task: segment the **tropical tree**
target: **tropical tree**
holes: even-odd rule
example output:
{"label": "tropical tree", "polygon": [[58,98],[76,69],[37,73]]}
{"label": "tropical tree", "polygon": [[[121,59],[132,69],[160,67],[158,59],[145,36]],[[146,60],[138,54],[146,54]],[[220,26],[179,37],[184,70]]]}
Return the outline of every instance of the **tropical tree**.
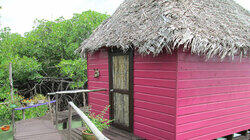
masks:
{"label": "tropical tree", "polygon": [[[15,95],[15,102],[20,106],[20,100],[30,97],[37,93],[46,93],[54,91],[78,88],[82,88],[87,79],[86,70],[87,67],[85,59],[81,58],[80,54],[73,53],[80,45],[83,40],[86,39],[99,24],[108,17],[107,15],[92,11],[87,11],[80,14],[74,14],[71,19],[65,19],[61,17],[53,21],[43,20],[36,20],[33,30],[24,34],[24,36],[16,33],[12,33],[10,28],[5,28],[0,31],[0,102],[10,102],[9,70],[8,72],[9,63],[12,62],[13,66],[13,75]],[[0,104],[0,122],[10,121],[11,110],[8,106],[4,106]],[[17,114],[17,121],[21,116],[19,112],[19,118]],[[28,113],[32,114],[34,113],[30,112]]]}
{"label": "tropical tree", "polygon": [[10,28],[3,29],[0,33],[0,60],[1,58],[0,67],[0,84],[2,85],[0,88],[0,100],[2,93],[3,99],[5,94],[9,89],[8,76],[8,63],[13,62],[13,74],[15,87],[20,94],[42,92],[48,92],[56,90],[62,90],[66,88],[81,88],[87,79],[86,72],[86,61],[74,52],[80,45],[83,40],[86,39],[99,24],[108,17],[107,15],[92,11],[87,11],[80,14],[74,14],[71,19],[65,19],[61,17],[53,21],[43,20],[36,20],[35,23],[34,29],[23,36],[11,32]]}

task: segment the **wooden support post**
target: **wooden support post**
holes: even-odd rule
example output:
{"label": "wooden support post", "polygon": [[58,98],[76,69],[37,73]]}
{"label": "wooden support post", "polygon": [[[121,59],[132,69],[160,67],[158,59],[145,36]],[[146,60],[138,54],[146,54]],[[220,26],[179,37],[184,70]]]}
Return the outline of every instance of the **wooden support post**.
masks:
{"label": "wooden support post", "polygon": [[56,129],[58,129],[58,111],[59,113],[58,106],[59,102],[58,98],[58,94],[55,95],[56,99],[55,112],[55,119]]}
{"label": "wooden support post", "polygon": [[83,94],[83,105],[85,109],[86,105],[86,99],[85,96],[86,98],[86,93],[84,91]]}
{"label": "wooden support post", "polygon": [[[10,83],[11,95],[11,101],[12,103],[10,104],[14,104],[14,95],[13,84],[12,69],[12,64],[10,61],[9,66],[9,79]],[[15,118],[14,109],[12,109],[12,125],[13,135],[15,132]]]}
{"label": "wooden support post", "polygon": [[233,134],[229,135],[228,135],[223,138],[226,138],[228,140],[233,140]]}
{"label": "wooden support post", "polygon": [[248,128],[247,133],[246,139],[249,140],[250,138],[250,128],[249,130]]}
{"label": "wooden support post", "polygon": [[13,108],[12,110],[12,131],[14,135],[15,133],[15,112]]}
{"label": "wooden support post", "polygon": [[48,100],[49,104],[48,102],[49,108],[49,112],[52,122],[54,121],[53,117],[52,110],[50,102],[50,96],[48,96]]}
{"label": "wooden support post", "polygon": [[68,120],[68,124],[69,138],[67,139],[71,140],[71,129],[72,125],[71,127],[72,119],[72,108],[69,104],[68,106],[69,112]]}
{"label": "wooden support post", "polygon": [[14,95],[13,90],[13,84],[12,71],[12,63],[10,63],[9,66],[9,77],[11,92],[11,96],[12,104],[14,99],[13,93]]}
{"label": "wooden support post", "polygon": [[63,121],[63,127],[62,125],[63,129],[67,129],[67,121]]}
{"label": "wooden support post", "polygon": [[22,112],[22,117],[24,121],[25,119],[25,109],[23,109]]}

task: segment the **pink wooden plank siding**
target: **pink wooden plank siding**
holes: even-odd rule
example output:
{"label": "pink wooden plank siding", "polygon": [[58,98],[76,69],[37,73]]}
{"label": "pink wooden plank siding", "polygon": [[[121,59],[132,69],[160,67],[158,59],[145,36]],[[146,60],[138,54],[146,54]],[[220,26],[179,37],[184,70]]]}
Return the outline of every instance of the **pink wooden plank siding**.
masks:
{"label": "pink wooden plank siding", "polygon": [[192,55],[188,53],[178,52],[178,70],[177,75],[178,79],[177,82],[178,86],[177,95],[177,101],[176,140],[196,139],[199,140],[213,139],[248,129],[250,128],[250,59],[243,59],[242,62],[236,61],[231,62],[227,60],[222,62],[219,60],[213,59],[206,62],[199,56]]}
{"label": "pink wooden plank siding", "polygon": [[[107,91],[96,92],[92,92],[88,94],[89,105],[93,106],[92,107],[92,111],[96,113],[100,113],[104,108],[107,105],[109,105],[109,93],[108,91],[109,87],[109,83],[108,62],[108,54],[106,50],[107,49],[101,49],[101,50],[93,54],[88,55],[88,60],[87,64],[88,68],[87,72],[88,76],[88,89],[100,89],[104,88],[108,90]],[[100,77],[96,78],[94,78],[94,69],[99,69],[100,73]],[[108,114],[106,117],[108,118]]]}
{"label": "pink wooden plank siding", "polygon": [[142,56],[136,53],[135,52],[134,61],[134,131],[135,135],[140,136],[149,140],[175,140],[176,106],[176,78],[177,58],[177,54],[171,55],[167,55],[165,54],[154,57],[152,56]]}

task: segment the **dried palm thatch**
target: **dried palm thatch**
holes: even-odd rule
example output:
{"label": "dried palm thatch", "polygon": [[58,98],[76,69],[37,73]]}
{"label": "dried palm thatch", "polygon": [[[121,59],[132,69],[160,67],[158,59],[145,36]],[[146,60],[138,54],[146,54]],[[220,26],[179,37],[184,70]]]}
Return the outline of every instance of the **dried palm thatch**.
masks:
{"label": "dried palm thatch", "polygon": [[111,47],[115,46],[124,50],[126,50],[130,47],[134,46],[138,51],[140,53],[152,53],[155,55],[159,54],[164,48],[170,53],[183,45],[184,50],[191,50],[191,52],[200,55],[204,55],[208,58],[215,56],[218,56],[222,59],[227,56],[234,57],[235,55],[248,56],[250,49],[250,20],[250,13],[232,0],[125,0],[111,17],[101,24],[90,37],[83,42],[80,48],[82,52],[93,52],[102,47]]}

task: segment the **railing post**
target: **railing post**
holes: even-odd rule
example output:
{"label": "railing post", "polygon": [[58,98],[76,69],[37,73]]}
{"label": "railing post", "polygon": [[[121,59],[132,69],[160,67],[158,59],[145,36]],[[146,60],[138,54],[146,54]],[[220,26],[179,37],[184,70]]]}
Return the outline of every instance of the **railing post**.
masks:
{"label": "railing post", "polygon": [[69,113],[68,120],[68,126],[69,136],[68,134],[69,138],[67,139],[71,140],[71,129],[72,125],[71,127],[72,119],[72,107],[68,104]]}
{"label": "railing post", "polygon": [[15,111],[16,110],[12,109],[12,131],[14,135],[15,133],[15,113],[14,115]]}
{"label": "railing post", "polygon": [[22,117],[24,121],[25,119],[25,109],[23,109],[22,112]]}
{"label": "railing post", "polygon": [[58,128],[58,101],[59,103],[58,98],[58,94],[56,92],[55,98],[56,96],[56,100],[55,113],[55,118],[56,120],[55,121],[57,130]]}
{"label": "railing post", "polygon": [[84,92],[83,93],[83,103],[84,111],[86,111],[86,94],[88,93]]}
{"label": "railing post", "polygon": [[53,117],[52,110],[50,102],[50,95],[48,95],[48,100],[49,104],[48,102],[49,108],[49,112],[52,122],[54,121]]}
{"label": "railing post", "polygon": [[223,138],[226,138],[228,140],[233,140],[233,134],[229,135],[228,135]]}
{"label": "railing post", "polygon": [[[9,79],[10,83],[11,95],[11,104],[14,104],[14,96],[13,83],[13,79],[12,75],[13,77],[12,72],[12,64],[10,61],[9,66]],[[15,120],[14,107],[12,110],[12,131],[14,135],[15,133]]]}

